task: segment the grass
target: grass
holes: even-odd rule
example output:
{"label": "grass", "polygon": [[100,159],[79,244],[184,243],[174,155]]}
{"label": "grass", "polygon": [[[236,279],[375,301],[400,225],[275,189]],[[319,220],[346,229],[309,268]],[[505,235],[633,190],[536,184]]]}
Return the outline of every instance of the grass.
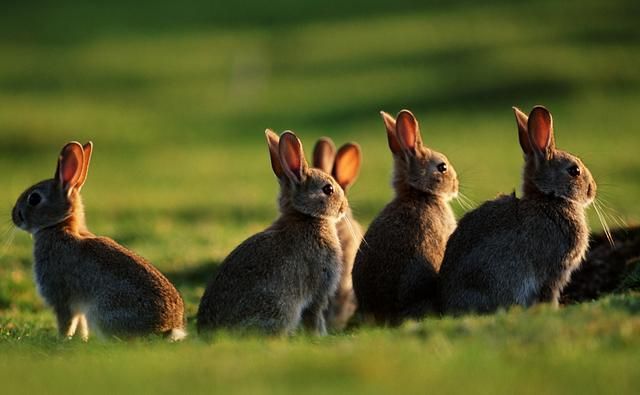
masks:
{"label": "grass", "polygon": [[[47,392],[53,383],[61,390],[77,392],[91,388],[92,392],[171,393],[183,391],[206,393],[216,390],[239,393],[321,393],[329,391],[348,393],[387,393],[391,392],[420,393],[430,390],[446,393],[502,393],[515,391],[526,394],[549,393],[633,393],[639,383],[638,374],[640,327],[638,299],[611,297],[599,303],[567,308],[560,314],[545,307],[522,311],[502,312],[490,317],[470,317],[408,324],[395,330],[374,329],[321,339],[301,337],[288,340],[278,339],[238,338],[221,334],[213,343],[194,338],[178,345],[148,340],[123,343],[116,342],[83,344],[79,341],[57,342],[53,336],[25,334],[20,340],[2,333],[4,358],[0,362],[0,379],[20,392]],[[73,369],[73,380],[60,379],[70,373]]]}
{"label": "grass", "polygon": [[[365,156],[361,176],[349,195],[357,217],[365,226],[392,195],[389,185],[390,159],[378,110],[412,109],[420,119],[425,143],[447,154],[460,175],[463,191],[478,203],[518,187],[521,161],[511,105],[527,109],[543,103],[553,112],[558,146],[580,155],[592,170],[611,215],[633,224],[639,222],[640,167],[637,113],[640,100],[640,37],[637,31],[638,4],[628,1],[505,2],[371,2],[359,7],[343,2],[296,2],[284,0],[255,5],[157,2],[111,2],[109,7],[64,1],[9,5],[0,18],[0,211],[8,213],[20,191],[53,173],[57,152],[67,140],[94,140],[95,153],[84,195],[89,226],[96,233],[110,236],[150,259],[175,282],[187,301],[187,314],[192,318],[204,286],[215,267],[233,247],[274,219],[277,184],[272,176],[262,131],[267,127],[296,130],[309,152],[316,137],[329,134],[339,144],[353,139],[361,144]],[[639,295],[632,292],[557,311],[544,307],[489,316],[422,321],[395,330],[363,328],[324,339],[267,340],[226,335],[209,342],[194,337],[178,346],[151,339],[131,343],[57,342],[52,314],[37,297],[31,275],[31,239],[10,229],[6,214],[0,248],[0,379],[10,391],[78,392],[88,387],[131,392],[301,392],[381,392],[402,391],[563,393],[632,392],[638,387]],[[593,229],[600,229],[593,212],[589,212]]]}

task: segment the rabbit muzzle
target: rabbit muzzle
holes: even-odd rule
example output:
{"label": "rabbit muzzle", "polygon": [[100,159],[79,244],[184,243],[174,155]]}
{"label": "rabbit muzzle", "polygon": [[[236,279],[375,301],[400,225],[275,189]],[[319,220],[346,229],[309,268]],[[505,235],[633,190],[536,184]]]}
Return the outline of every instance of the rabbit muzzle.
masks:
{"label": "rabbit muzzle", "polygon": [[587,200],[585,204],[585,206],[589,206],[595,200],[597,187],[595,183],[593,182],[588,184],[587,190],[586,197],[587,195]]}
{"label": "rabbit muzzle", "polygon": [[346,200],[343,200],[343,201],[338,211],[338,217],[340,221],[345,216],[348,209],[348,204]]}
{"label": "rabbit muzzle", "polygon": [[16,206],[15,206],[12,211],[12,220],[15,225],[19,228],[23,230],[28,230],[25,228],[24,217],[24,216],[21,210]]}

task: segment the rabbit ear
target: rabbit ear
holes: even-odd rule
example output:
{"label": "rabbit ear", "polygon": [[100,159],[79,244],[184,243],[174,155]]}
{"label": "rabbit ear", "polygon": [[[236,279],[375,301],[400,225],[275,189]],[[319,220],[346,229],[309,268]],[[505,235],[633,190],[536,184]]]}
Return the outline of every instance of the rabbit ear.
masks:
{"label": "rabbit ear", "polygon": [[77,182],[77,189],[80,190],[84,184],[87,178],[90,161],[92,152],[93,144],[91,140],[82,146],[83,152],[83,159],[82,172]]}
{"label": "rabbit ear", "polygon": [[519,142],[522,149],[525,154],[528,155],[532,154],[532,149],[529,140],[528,129],[528,116],[516,107],[512,107],[514,112],[518,129]]}
{"label": "rabbit ear", "polygon": [[361,151],[359,145],[355,143],[347,143],[340,148],[337,154],[332,174],[334,178],[343,189],[345,190],[355,181],[358,176],[361,164]]}
{"label": "rabbit ear", "polygon": [[313,156],[313,166],[324,171],[325,173],[330,174],[333,167],[336,154],[336,150],[335,146],[333,142],[330,138],[326,137],[321,137],[316,143],[314,147]]}
{"label": "rabbit ear", "polygon": [[280,139],[278,135],[270,129],[265,129],[265,135],[269,150],[272,169],[274,173],[278,178],[283,178],[284,174],[281,163],[279,153],[279,141]]}
{"label": "rabbit ear", "polygon": [[415,153],[418,146],[422,145],[422,141],[418,123],[414,115],[408,110],[402,110],[398,115],[396,119],[396,131],[398,139],[403,150],[410,153]]}
{"label": "rabbit ear", "polygon": [[84,163],[84,156],[83,147],[77,142],[69,142],[62,150],[58,162],[56,178],[59,182],[64,191],[70,192],[72,188],[76,187],[82,175]]}
{"label": "rabbit ear", "polygon": [[535,106],[529,115],[527,128],[529,136],[529,140],[533,152],[539,156],[541,156],[546,159],[550,159],[555,149],[555,145],[552,116],[548,110],[542,106]]}
{"label": "rabbit ear", "polygon": [[399,154],[402,150],[396,134],[396,120],[390,115],[384,111],[380,111],[384,123],[387,131],[388,143],[389,147],[393,154]]}
{"label": "rabbit ear", "polygon": [[297,183],[303,182],[306,176],[307,164],[300,140],[290,131],[286,131],[280,136],[279,153],[282,168],[289,179]]}

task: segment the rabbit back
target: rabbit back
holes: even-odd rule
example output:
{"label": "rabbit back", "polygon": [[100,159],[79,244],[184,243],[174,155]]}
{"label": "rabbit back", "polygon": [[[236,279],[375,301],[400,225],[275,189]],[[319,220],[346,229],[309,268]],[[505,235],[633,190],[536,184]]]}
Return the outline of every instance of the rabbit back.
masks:
{"label": "rabbit back", "polygon": [[225,328],[241,328],[273,334],[287,334],[293,332],[299,325],[306,308],[315,303],[326,304],[330,293],[335,291],[340,273],[340,248],[334,235],[335,241],[330,238],[317,238],[301,223],[302,229],[292,229],[291,224],[281,227],[277,224],[268,229],[249,238],[239,246],[225,259],[203,295],[198,312],[198,330]]}
{"label": "rabbit back", "polygon": [[443,310],[448,313],[489,312],[514,305],[528,306],[538,302],[549,302],[557,306],[560,293],[586,253],[589,233],[584,209],[595,200],[597,186],[590,171],[578,157],[556,148],[553,118],[550,112],[542,106],[535,106],[528,116],[517,108],[513,108],[518,131],[518,140],[524,156],[522,183],[522,200],[512,196],[503,196],[484,204],[464,217],[456,231],[449,240],[441,272],[441,293]]}
{"label": "rabbit back", "polygon": [[85,314],[90,328],[105,335],[127,336],[170,332],[171,330],[184,328],[184,305],[181,296],[171,283],[152,265],[144,259],[108,238],[102,237],[78,238],[72,235],[66,234],[62,237],[37,237],[35,248],[35,276],[39,291],[45,300],[58,312],[68,309],[73,314]]}
{"label": "rabbit back", "polygon": [[366,241],[357,253],[353,271],[353,283],[360,311],[365,315],[372,315],[378,323],[395,323],[405,318],[403,312],[411,312],[418,305],[424,305],[433,300],[437,294],[436,278],[448,236],[455,227],[455,219],[450,208],[446,203],[440,204],[432,200],[409,200],[396,199],[389,203],[371,224],[364,237]]}
{"label": "rabbit back", "polygon": [[500,197],[485,203],[463,217],[449,240],[440,274],[442,310],[447,313],[477,312],[482,313],[492,312],[499,308],[514,305],[529,306],[538,302],[557,302],[560,290],[568,280],[571,272],[582,258],[580,251],[584,251],[588,230],[585,223],[575,223],[571,205],[564,206],[558,201],[521,200],[512,195]]}

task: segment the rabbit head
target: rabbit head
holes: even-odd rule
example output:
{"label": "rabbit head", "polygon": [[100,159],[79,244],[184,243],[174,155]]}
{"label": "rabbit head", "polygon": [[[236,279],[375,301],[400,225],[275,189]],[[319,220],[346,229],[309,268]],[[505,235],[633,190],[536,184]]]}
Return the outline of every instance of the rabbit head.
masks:
{"label": "rabbit head", "polygon": [[305,158],[301,142],[291,131],[284,131],[279,138],[273,131],[268,129],[265,133],[270,152],[272,168],[281,185],[280,204],[281,211],[285,212],[293,210],[317,218],[330,218],[336,220],[344,215],[348,206],[342,187],[328,174],[321,170],[309,167]]}
{"label": "rabbit head", "polygon": [[50,227],[60,223],[74,216],[82,215],[82,205],[79,193],[86,180],[93,146],[91,142],[87,142],[84,146],[77,142],[71,142],[64,146],[60,154],[56,170],[53,179],[44,180],[32,186],[20,195],[12,211],[12,220],[16,226],[33,234],[44,228]]}
{"label": "rabbit head", "polygon": [[314,167],[324,171],[326,174],[331,174],[336,181],[343,189],[346,193],[349,187],[354,183],[358,176],[361,164],[361,151],[360,146],[356,143],[345,143],[337,152],[333,142],[330,138],[322,137],[316,143],[313,154],[313,163]]}
{"label": "rabbit head", "polygon": [[394,178],[394,186],[398,192],[409,188],[441,197],[448,201],[457,196],[458,190],[458,181],[456,172],[445,155],[429,148],[423,144],[418,122],[413,114],[407,110],[401,110],[396,119],[384,112],[380,112],[386,127],[389,147],[394,156],[395,161]]}
{"label": "rabbit head", "polygon": [[542,195],[560,198],[586,206],[590,204],[595,198],[597,186],[589,170],[579,158],[567,152],[556,149],[555,142],[552,117],[549,111],[541,106],[535,106],[528,116],[518,109],[513,107],[518,128],[520,146],[523,150],[525,161],[523,176],[523,192],[525,196],[533,197]]}

